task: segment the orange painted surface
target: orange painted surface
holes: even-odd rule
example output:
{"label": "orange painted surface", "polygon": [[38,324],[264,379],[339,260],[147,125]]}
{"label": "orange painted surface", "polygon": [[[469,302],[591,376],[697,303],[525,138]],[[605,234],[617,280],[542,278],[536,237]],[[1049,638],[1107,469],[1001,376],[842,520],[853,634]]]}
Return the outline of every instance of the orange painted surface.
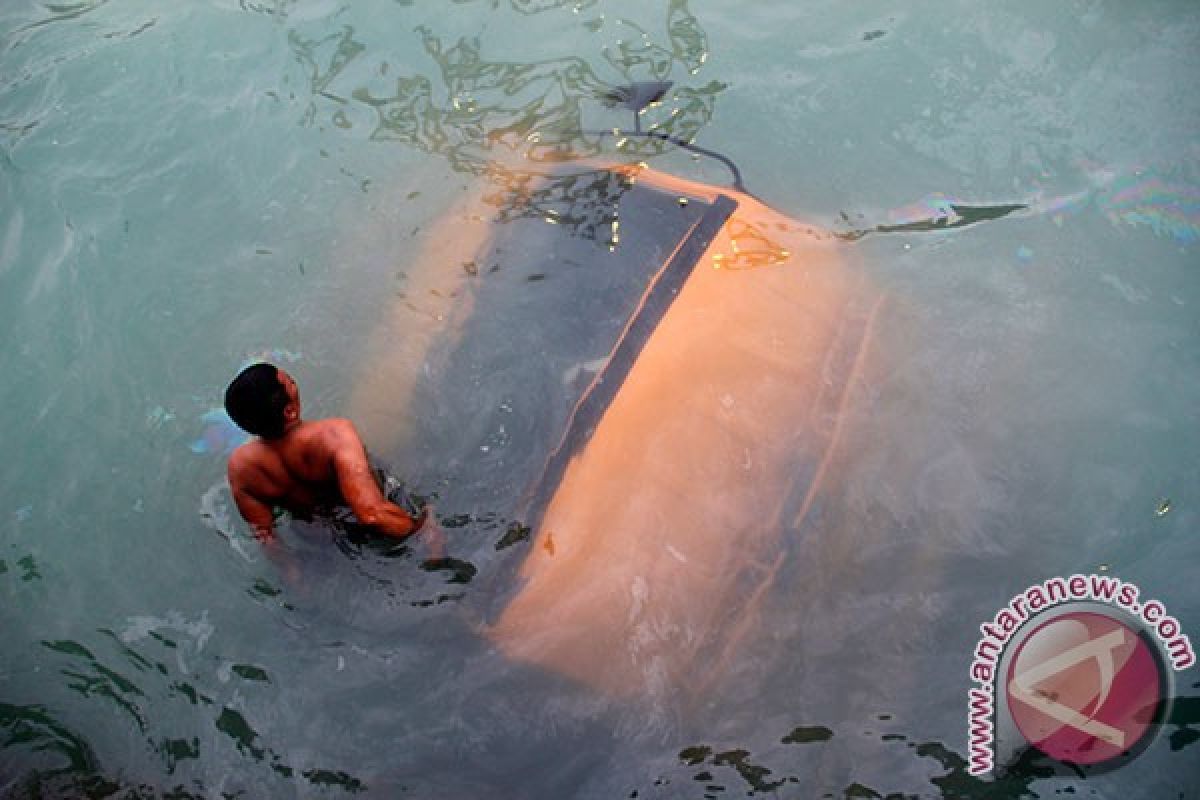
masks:
{"label": "orange painted surface", "polygon": [[[739,209],[711,245],[654,333],[588,443],[574,457],[550,500],[507,605],[485,632],[509,658],[563,675],[613,695],[664,698],[683,686],[707,685],[720,678],[740,644],[755,631],[757,612],[783,562],[781,536],[812,535],[804,525],[824,486],[835,480],[844,406],[868,378],[871,334],[883,298],[844,258],[845,248],[831,237],[778,214],[750,197],[724,191],[739,202]],[[644,171],[636,177],[670,192],[712,197],[712,188]]]}

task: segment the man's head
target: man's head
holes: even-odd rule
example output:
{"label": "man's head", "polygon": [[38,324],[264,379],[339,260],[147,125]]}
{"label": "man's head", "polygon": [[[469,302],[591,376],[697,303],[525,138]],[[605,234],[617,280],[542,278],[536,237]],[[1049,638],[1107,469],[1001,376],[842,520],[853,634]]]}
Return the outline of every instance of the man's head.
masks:
{"label": "man's head", "polygon": [[300,406],[296,384],[287,373],[268,363],[257,363],[244,368],[230,384],[225,393],[225,407],[228,414],[238,426],[247,432],[268,439],[279,438],[284,434],[289,423],[299,419]]}

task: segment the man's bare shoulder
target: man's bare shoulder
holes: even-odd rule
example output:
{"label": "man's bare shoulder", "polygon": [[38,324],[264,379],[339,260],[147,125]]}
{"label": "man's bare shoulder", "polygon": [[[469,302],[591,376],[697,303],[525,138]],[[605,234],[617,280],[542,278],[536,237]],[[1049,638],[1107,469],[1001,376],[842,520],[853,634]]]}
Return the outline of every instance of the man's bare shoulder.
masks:
{"label": "man's bare shoulder", "polygon": [[319,437],[332,443],[358,440],[358,434],[352,422],[345,418],[328,418],[309,422],[311,432]]}
{"label": "man's bare shoulder", "polygon": [[361,450],[363,446],[359,434],[351,421],[344,418],[327,418],[306,423],[307,428],[303,448],[310,453],[321,453],[333,458]]}
{"label": "man's bare shoulder", "polygon": [[334,417],[312,420],[306,423],[316,429],[347,430],[354,431],[353,423],[348,418]]}
{"label": "man's bare shoulder", "polygon": [[244,443],[235,448],[230,455],[228,461],[229,469],[244,469],[260,461],[263,455],[262,443],[256,439]]}
{"label": "man's bare shoulder", "polygon": [[227,470],[230,477],[243,476],[249,472],[262,467],[265,459],[269,457],[269,453],[259,440],[255,439],[238,446],[229,456]]}

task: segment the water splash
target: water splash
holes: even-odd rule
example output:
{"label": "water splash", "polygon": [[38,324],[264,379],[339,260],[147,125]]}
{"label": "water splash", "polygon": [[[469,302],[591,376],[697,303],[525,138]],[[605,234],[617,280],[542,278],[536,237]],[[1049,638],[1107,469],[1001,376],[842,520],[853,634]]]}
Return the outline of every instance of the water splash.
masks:
{"label": "water splash", "polygon": [[145,421],[145,425],[148,430],[157,430],[176,418],[175,413],[169,409],[160,405],[156,405],[147,412]]}
{"label": "water splash", "polygon": [[257,560],[247,551],[245,542],[237,533],[230,510],[233,502],[228,481],[223,478],[205,491],[200,500],[200,515],[203,523],[220,535],[241,558],[250,564]]}

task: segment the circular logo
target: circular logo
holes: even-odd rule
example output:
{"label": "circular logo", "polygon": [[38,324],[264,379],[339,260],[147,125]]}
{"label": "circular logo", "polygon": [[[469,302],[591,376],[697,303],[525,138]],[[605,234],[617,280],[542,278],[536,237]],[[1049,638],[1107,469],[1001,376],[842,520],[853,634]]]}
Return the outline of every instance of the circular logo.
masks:
{"label": "circular logo", "polygon": [[1149,736],[1163,695],[1164,680],[1160,660],[1152,648],[1136,631],[1117,619],[1099,612],[1069,612],[1042,624],[1023,640],[1011,661],[1005,686],[1012,720],[1028,742],[1054,759],[1093,766],[1131,752]]}

